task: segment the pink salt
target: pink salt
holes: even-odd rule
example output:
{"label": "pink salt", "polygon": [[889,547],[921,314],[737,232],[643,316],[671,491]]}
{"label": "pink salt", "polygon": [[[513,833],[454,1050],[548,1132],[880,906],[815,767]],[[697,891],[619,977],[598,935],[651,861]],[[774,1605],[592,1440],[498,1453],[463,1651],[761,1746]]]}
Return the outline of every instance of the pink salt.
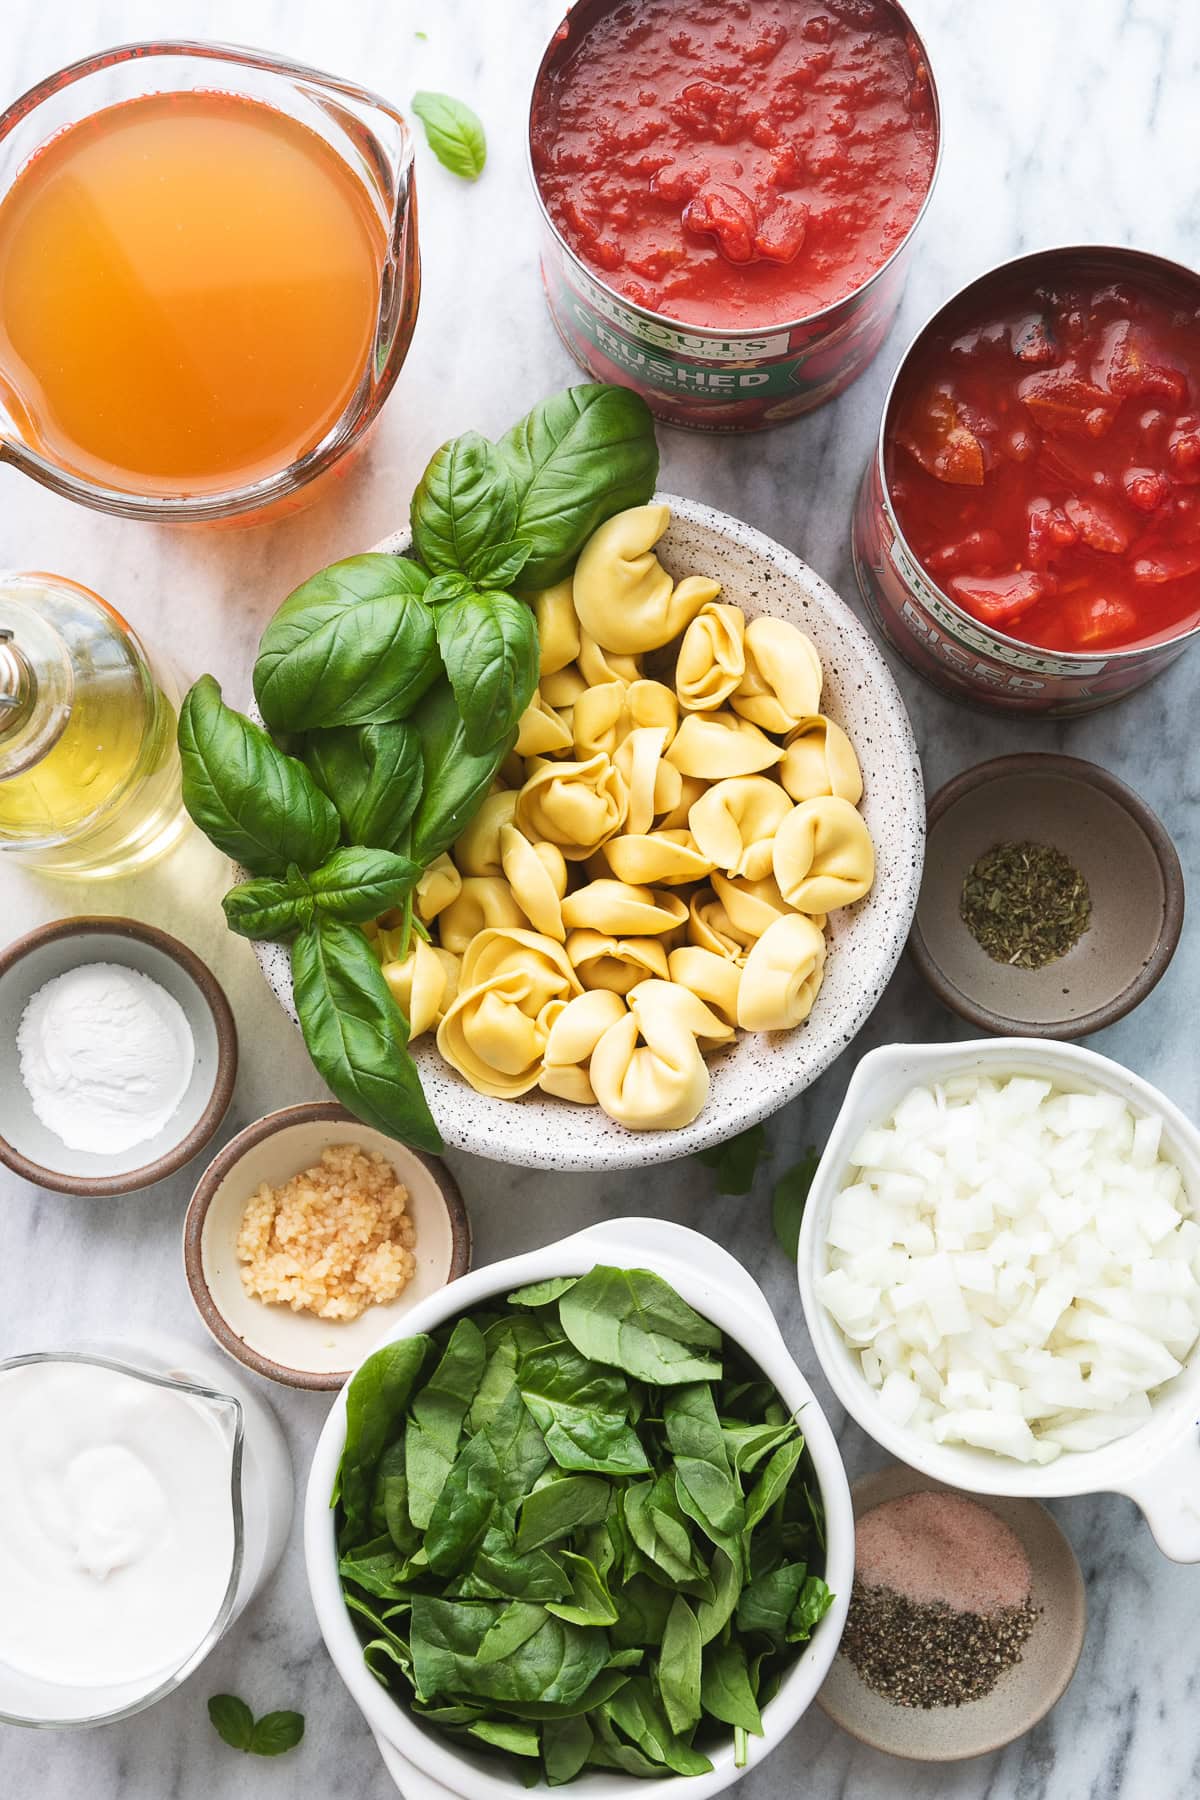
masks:
{"label": "pink salt", "polygon": [[1014,1532],[986,1507],[954,1493],[918,1492],[880,1504],[860,1518],[856,1527],[856,1575],[865,1585],[886,1587],[919,1604],[942,1603],[955,1611],[985,1614],[1022,1604],[1030,1596],[1031,1572],[1027,1555]]}

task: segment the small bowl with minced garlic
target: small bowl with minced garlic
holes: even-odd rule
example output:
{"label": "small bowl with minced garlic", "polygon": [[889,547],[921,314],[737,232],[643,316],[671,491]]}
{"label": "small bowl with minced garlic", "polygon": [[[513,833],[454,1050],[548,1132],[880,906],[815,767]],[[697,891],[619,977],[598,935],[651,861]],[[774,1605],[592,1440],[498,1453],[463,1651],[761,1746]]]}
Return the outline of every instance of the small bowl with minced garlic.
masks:
{"label": "small bowl with minced garlic", "polygon": [[211,1162],[194,1190],[183,1229],[185,1274],[200,1316],[222,1349],[261,1375],[293,1387],[332,1391],[406,1311],[469,1269],[472,1231],[459,1189],[446,1166],[365,1125],[335,1102],[311,1102],[275,1111],[242,1130]]}

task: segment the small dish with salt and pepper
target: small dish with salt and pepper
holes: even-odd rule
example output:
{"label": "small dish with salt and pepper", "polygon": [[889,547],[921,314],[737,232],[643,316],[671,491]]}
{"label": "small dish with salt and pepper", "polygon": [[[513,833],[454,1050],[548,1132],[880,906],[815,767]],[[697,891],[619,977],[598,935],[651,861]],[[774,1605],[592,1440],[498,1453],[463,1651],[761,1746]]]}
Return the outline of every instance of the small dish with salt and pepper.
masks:
{"label": "small dish with salt and pepper", "polygon": [[1071,1546],[1046,1508],[1028,1498],[970,1498],[910,1468],[896,1464],[860,1479],[852,1488],[857,1540],[855,1585],[842,1645],[817,1699],[827,1716],[860,1741],[893,1755],[926,1761],[951,1761],[995,1751],[1025,1733],[1055,1705],[1074,1675],[1084,1640],[1086,1616],[1085,1586]]}
{"label": "small dish with salt and pepper", "polygon": [[225,992],[201,959],[172,935],[140,921],[118,917],[78,917],[45,924],[0,952],[0,1160],[26,1180],[55,1191],[88,1197],[110,1197],[140,1190],[173,1174],[209,1143],[228,1109],[237,1073],[237,1030]]}
{"label": "small dish with salt and pepper", "polygon": [[1068,1040],[1081,1037],[1115,1022],[1143,1000],[1164,974],[1178,943],[1184,912],[1184,880],[1177,852],[1163,824],[1141,798],[1109,771],[1083,760],[1045,752],[1000,757],[958,774],[934,795],[928,808],[928,854],[909,946],[913,959],[942,1003],[984,1031]]}

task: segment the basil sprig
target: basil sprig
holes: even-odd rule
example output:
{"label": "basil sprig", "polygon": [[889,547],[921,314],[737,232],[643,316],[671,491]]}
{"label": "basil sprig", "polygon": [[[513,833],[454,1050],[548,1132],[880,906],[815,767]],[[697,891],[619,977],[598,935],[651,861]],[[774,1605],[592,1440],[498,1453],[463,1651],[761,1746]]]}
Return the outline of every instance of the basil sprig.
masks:
{"label": "basil sprig", "polygon": [[550,397],[495,444],[470,431],[436,451],[412,499],[413,556],[367,553],[331,564],[290,593],[265,628],[254,670],[254,693],[269,732],[226,706],[212,676],[201,677],[184,701],[179,728],[185,806],[201,829],[252,876],[225,895],[226,921],[242,936],[291,942],[299,1019],[315,1065],[346,1105],[407,1143],[436,1148],[439,1143],[407,1047],[408,1027],[358,926],[399,905],[411,921],[412,893],[424,869],[460,835],[494,781],[537,686],[538,646],[534,613],[522,597],[566,573],[591,531],[616,511],[650,498],[659,464],[651,417],[630,390],[593,384]]}
{"label": "basil sprig", "polygon": [[564,1784],[593,1767],[656,1778],[709,1772],[708,1748],[732,1732],[737,1763],[746,1762],[748,1735],[763,1735],[761,1709],[833,1600],[824,1580],[823,1514],[802,1436],[770,1382],[653,1272],[598,1266],[585,1275],[535,1284],[425,1335],[389,1344],[368,1360],[348,1387],[344,1449],[334,1493],[342,1590],[371,1670],[423,1723],[491,1756],[513,1760],[522,1783]]}

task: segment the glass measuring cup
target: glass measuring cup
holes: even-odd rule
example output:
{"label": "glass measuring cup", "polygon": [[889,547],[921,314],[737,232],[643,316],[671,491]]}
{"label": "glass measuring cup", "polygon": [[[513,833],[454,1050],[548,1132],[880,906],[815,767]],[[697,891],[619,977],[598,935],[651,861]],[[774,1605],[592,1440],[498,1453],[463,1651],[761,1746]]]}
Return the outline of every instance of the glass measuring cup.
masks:
{"label": "glass measuring cup", "polygon": [[368,355],[345,409],[323,436],[285,465],[241,486],[190,492],[138,491],[136,476],[113,486],[91,477],[45,446],[16,403],[0,407],[0,458],[62,496],[119,516],[166,522],[258,522],[308,504],[315,479],[344,469],[346,456],[362,442],[402,367],[415,324],[420,286],[412,139],[404,120],[386,101],[351,83],[264,52],[182,39],[119,46],[86,58],[46,78],[0,114],[0,201],[49,142],[126,101],[191,92],[253,101],[289,118],[322,140],[364,194],[383,246],[377,307]]}
{"label": "glass measuring cup", "polygon": [[292,1510],[292,1476],[286,1446],[276,1419],[261,1399],[202,1352],[174,1339],[150,1334],[136,1344],[22,1354],[0,1361],[0,1376],[33,1365],[86,1365],[110,1371],[142,1384],[186,1395],[209,1415],[227,1456],[231,1543],[228,1579],[206,1631],[175,1668],[145,1677],[102,1685],[51,1681],[15,1668],[0,1657],[0,1722],[40,1729],[72,1729],[113,1722],[139,1712],[175,1690],[200,1664],[272,1572],[286,1537]]}

